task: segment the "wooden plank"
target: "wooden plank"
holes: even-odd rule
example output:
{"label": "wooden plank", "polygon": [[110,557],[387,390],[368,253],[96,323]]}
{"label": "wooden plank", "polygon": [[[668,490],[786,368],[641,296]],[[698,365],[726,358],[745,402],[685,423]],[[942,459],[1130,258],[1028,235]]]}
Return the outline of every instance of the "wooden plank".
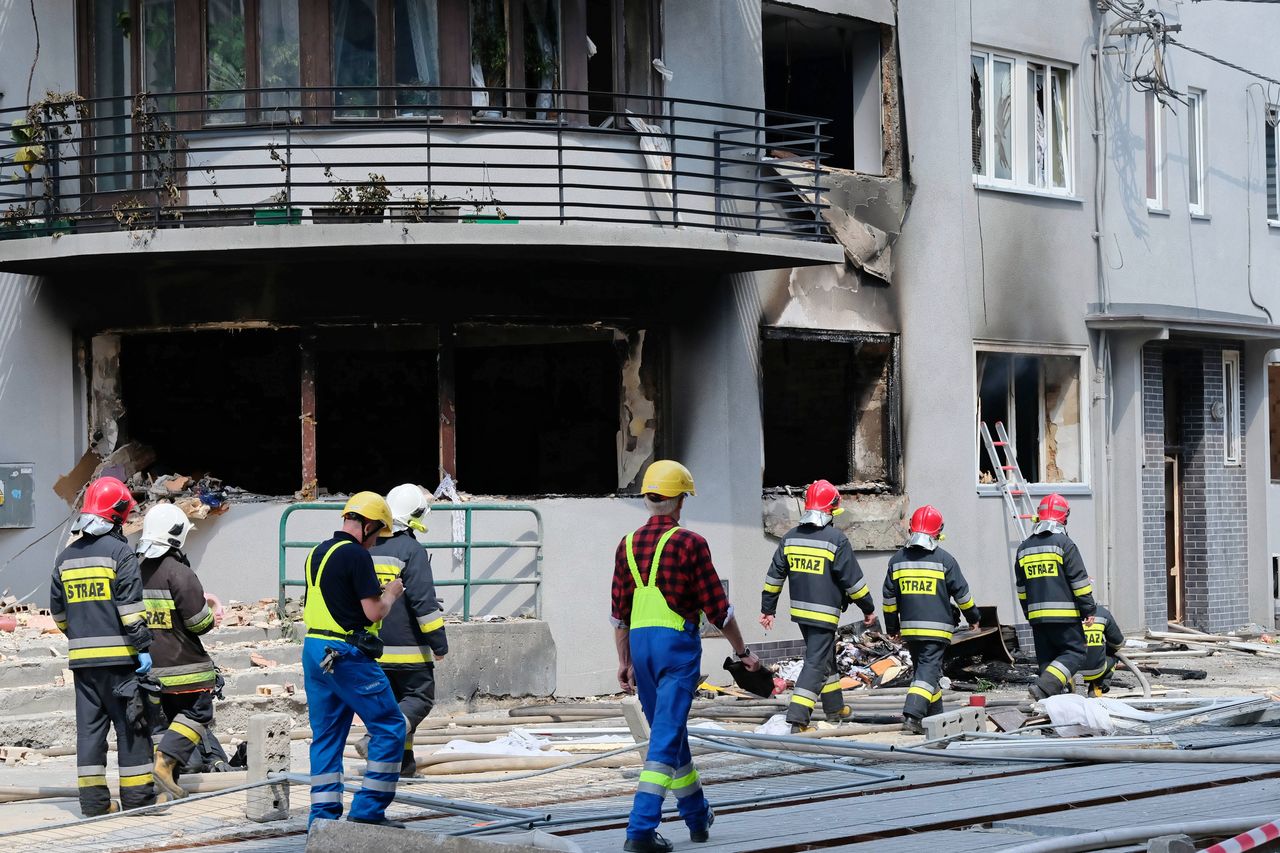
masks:
{"label": "wooden plank", "polygon": [[300,491],[300,498],[305,501],[315,499],[318,485],[316,443],[316,356],[313,338],[307,338],[302,342],[300,359],[301,369],[301,413],[302,485]]}

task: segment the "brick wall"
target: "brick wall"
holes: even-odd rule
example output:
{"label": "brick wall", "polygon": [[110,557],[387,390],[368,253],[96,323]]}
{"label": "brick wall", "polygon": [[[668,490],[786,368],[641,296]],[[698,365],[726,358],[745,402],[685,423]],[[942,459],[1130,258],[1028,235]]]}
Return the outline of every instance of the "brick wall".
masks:
{"label": "brick wall", "polygon": [[[1192,350],[1193,357],[1182,363],[1181,435],[1183,486],[1183,560],[1185,595],[1185,619],[1188,625],[1213,632],[1233,629],[1248,621],[1248,586],[1245,448],[1243,444],[1244,385],[1240,380],[1241,464],[1227,466],[1224,461],[1224,423],[1211,415],[1216,406],[1225,410],[1222,350],[1243,348],[1236,342],[1174,340],[1171,346]],[[1166,615],[1163,356],[1167,344],[1147,344],[1143,353],[1144,460],[1142,475],[1144,609],[1149,626],[1162,624]]]}

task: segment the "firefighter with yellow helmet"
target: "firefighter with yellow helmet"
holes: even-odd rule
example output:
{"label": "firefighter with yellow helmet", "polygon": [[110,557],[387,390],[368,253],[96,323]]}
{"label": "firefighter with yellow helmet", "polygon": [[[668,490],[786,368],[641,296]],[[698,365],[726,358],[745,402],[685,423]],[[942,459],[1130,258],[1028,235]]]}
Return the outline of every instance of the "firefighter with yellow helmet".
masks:
{"label": "firefighter with yellow helmet", "polygon": [[404,590],[400,579],[393,579],[382,589],[369,550],[379,538],[392,535],[393,517],[385,498],[371,491],[353,494],[342,510],[342,528],[310,552],[306,560],[305,638],[302,657],[312,736],[310,752],[311,794],[310,820],[339,818],[343,810],[343,752],[355,713],[360,716],[369,734],[368,761],[362,786],[352,801],[348,820],[361,823],[401,826],[385,819],[385,810],[393,798],[400,771],[406,724],[385,674],[376,662],[382,651],[380,641],[367,629],[384,618]]}

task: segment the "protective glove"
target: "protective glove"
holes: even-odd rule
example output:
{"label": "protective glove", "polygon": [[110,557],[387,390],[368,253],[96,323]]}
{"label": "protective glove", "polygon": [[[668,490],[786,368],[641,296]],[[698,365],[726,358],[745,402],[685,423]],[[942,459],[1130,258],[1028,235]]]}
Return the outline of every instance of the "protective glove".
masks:
{"label": "protective glove", "polygon": [[149,672],[152,667],[152,656],[147,652],[142,652],[138,654],[139,664],[135,671],[135,672],[140,674]]}

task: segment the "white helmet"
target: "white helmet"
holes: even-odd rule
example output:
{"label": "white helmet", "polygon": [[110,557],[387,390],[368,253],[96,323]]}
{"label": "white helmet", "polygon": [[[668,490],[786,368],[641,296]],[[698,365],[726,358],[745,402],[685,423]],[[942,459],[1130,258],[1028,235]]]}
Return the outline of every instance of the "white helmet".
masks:
{"label": "white helmet", "polygon": [[171,548],[181,549],[189,532],[195,527],[183,510],[171,503],[156,504],[145,514],[141,538],[136,551],[142,558],[147,559],[163,556]]}
{"label": "white helmet", "polygon": [[393,521],[393,532],[399,532],[408,529],[425,532],[426,527],[421,519],[430,509],[430,503],[424,491],[420,486],[410,483],[406,483],[395,487],[388,492],[386,498],[391,510]]}

